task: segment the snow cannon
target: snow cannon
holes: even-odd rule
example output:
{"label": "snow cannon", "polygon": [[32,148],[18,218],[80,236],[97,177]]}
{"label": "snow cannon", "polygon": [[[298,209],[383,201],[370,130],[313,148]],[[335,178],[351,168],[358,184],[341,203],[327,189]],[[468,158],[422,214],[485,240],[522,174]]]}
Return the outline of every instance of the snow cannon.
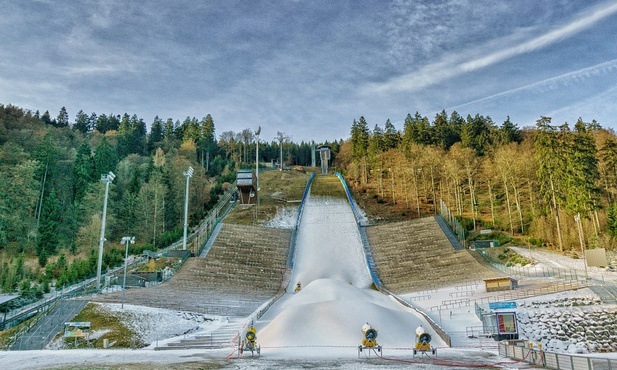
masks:
{"label": "snow cannon", "polygon": [[295,292],[299,292],[301,289],[301,282],[297,282],[297,283],[295,287]]}
{"label": "snow cannon", "polygon": [[256,333],[256,329],[251,325],[247,330],[245,337],[240,343],[238,350],[240,355],[242,355],[244,351],[250,351],[252,357],[256,353],[258,357],[260,354],[260,347],[256,341],[257,337]]}
{"label": "snow cannon", "polygon": [[415,346],[413,350],[414,357],[418,352],[425,354],[429,351],[434,355],[436,354],[436,349],[431,347],[430,343],[432,338],[430,334],[420,325],[416,330],[416,341]]}
{"label": "snow cannon", "polygon": [[377,329],[373,328],[368,322],[362,326],[362,331],[363,335],[362,344],[358,348],[358,354],[362,353],[364,349],[365,350],[369,350],[369,356],[372,349],[376,354],[381,352],[382,347],[378,344],[376,339],[378,335]]}

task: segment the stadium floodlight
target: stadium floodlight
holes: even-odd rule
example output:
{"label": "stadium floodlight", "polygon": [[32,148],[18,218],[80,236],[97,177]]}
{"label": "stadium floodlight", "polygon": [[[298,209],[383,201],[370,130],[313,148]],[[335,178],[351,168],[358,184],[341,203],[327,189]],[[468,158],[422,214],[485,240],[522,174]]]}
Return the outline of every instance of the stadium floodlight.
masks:
{"label": "stadium floodlight", "polygon": [[129,244],[135,244],[135,237],[127,237],[129,236],[121,238],[121,243],[125,244],[126,246],[125,252],[124,271],[123,284],[122,299],[121,308],[123,308],[124,302],[124,297],[126,285],[127,266],[128,260],[128,248]]}
{"label": "stadium floodlight", "polygon": [[193,176],[194,170],[190,165],[188,169],[185,173],[184,171],[184,175],[186,178],[186,184],[185,199],[184,220],[183,243],[183,250],[186,250],[187,240],[188,217],[188,207],[189,185],[189,179]]}
{"label": "stadium floodlight", "polygon": [[106,219],[107,205],[109,189],[109,184],[113,181],[116,176],[111,170],[108,174],[101,175],[101,182],[105,184],[105,191],[102,218],[101,230],[99,242],[99,248],[97,270],[97,274],[96,287],[97,291],[100,290],[101,284],[101,274],[102,266],[103,250],[105,239],[105,231]]}
{"label": "stadium floodlight", "polygon": [[261,126],[257,126],[259,127],[255,133],[256,137],[256,187],[258,191],[259,189],[259,138],[261,131]]}

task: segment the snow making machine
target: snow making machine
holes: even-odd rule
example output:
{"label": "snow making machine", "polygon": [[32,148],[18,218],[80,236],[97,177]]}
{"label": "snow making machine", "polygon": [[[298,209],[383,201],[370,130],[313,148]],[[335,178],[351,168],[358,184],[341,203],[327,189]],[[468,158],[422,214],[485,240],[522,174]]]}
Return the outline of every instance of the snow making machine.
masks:
{"label": "snow making machine", "polygon": [[243,355],[243,351],[250,351],[252,356],[256,355],[260,357],[260,347],[256,341],[257,338],[256,333],[256,329],[252,325],[246,330],[245,338],[241,340],[240,344],[238,349],[239,355]]}
{"label": "snow making machine", "polygon": [[417,355],[418,353],[425,354],[430,351],[432,355],[436,355],[436,349],[430,345],[431,339],[431,335],[420,325],[416,330],[416,341],[415,345],[413,349],[413,356]]}
{"label": "snow making machine", "polygon": [[382,347],[378,344],[376,339],[378,334],[376,329],[372,327],[368,322],[362,326],[362,330],[363,336],[362,344],[358,346],[358,357],[360,357],[361,353],[366,351],[369,356],[372,350],[377,356],[381,356]]}

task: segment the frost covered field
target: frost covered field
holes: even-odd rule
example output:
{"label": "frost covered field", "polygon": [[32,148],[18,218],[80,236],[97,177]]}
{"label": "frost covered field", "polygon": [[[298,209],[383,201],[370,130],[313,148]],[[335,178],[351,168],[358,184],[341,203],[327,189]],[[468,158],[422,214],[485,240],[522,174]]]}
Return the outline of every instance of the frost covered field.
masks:
{"label": "frost covered field", "polygon": [[[201,368],[250,369],[394,369],[411,367],[426,369],[468,368],[492,366],[499,368],[525,368],[525,365],[497,356],[496,341],[484,338],[468,338],[467,331],[469,327],[481,325],[471,307],[461,307],[443,312],[431,311],[430,307],[438,305],[454,291],[454,287],[445,287],[431,293],[428,299],[414,301],[414,305],[426,312],[453,337],[453,348],[447,348],[436,334],[432,332],[433,346],[439,349],[434,360],[426,356],[413,357],[414,332],[418,324],[430,329],[422,316],[369,288],[371,282],[351,209],[346,202],[330,198],[310,197],[307,202],[299,234],[294,268],[287,293],[254,324],[257,328],[257,341],[261,347],[261,358],[238,357],[233,346],[219,350],[175,350],[155,351],[156,342],[177,341],[183,338],[212,332],[227,322],[227,318],[129,305],[106,304],[101,306],[117,315],[150,346],[135,350],[63,350],[58,343],[51,343],[50,350],[0,352],[0,367],[8,369],[93,368],[116,369],[196,369]],[[538,342],[547,339],[553,350],[586,352],[592,336],[580,332],[576,342],[559,341],[571,326],[576,330],[583,328],[577,317],[590,316],[589,310],[597,312],[594,326],[584,326],[597,334],[602,326],[610,328],[604,319],[614,307],[603,307],[599,310],[593,293],[588,288],[519,301],[517,311],[521,318],[521,331]],[[362,339],[361,327],[367,321],[378,330],[378,343],[383,346],[383,359],[364,353],[359,357],[357,349]],[[282,226],[289,224],[289,219],[296,217],[292,211],[278,217],[276,222]],[[545,255],[555,267],[563,256]],[[301,282],[302,291],[293,293],[296,282]],[[543,320],[556,325],[543,327],[537,323]],[[488,294],[479,286],[475,294],[479,296]],[[404,298],[411,299],[412,293]]]}

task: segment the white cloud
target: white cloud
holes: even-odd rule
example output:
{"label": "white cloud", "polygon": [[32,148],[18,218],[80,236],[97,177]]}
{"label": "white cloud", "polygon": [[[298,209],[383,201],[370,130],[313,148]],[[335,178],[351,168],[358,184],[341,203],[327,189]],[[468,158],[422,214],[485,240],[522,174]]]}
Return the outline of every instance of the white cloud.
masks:
{"label": "white cloud", "polygon": [[[367,84],[361,91],[365,94],[369,94],[408,91],[417,91],[424,88],[474,70],[480,69],[519,55],[543,48],[572,36],[592,26],[598,22],[612,15],[617,13],[617,3],[611,2],[578,15],[575,20],[554,29],[541,35],[519,43],[512,45],[513,40],[518,39],[523,32],[527,34],[528,30],[519,30],[511,35],[500,40],[492,40],[481,45],[466,53],[452,52],[442,57],[440,61],[425,66],[413,72],[393,78],[385,82]],[[496,45],[504,43],[508,45],[495,51]]]}

